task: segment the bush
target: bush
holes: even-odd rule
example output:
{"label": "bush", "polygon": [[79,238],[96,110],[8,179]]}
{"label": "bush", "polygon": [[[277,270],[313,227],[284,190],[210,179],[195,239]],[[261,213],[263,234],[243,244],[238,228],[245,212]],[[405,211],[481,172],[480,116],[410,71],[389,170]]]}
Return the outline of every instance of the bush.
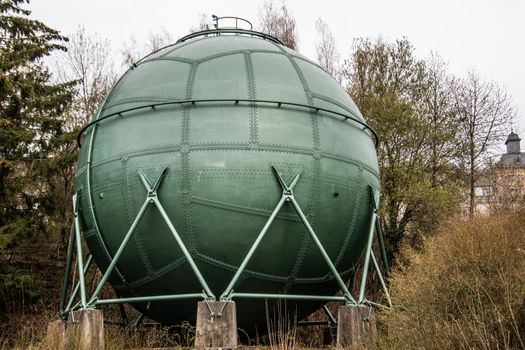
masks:
{"label": "bush", "polygon": [[437,235],[426,241],[424,251],[405,251],[407,263],[396,270],[391,279],[391,293],[395,304],[393,310],[384,312],[378,317],[384,334],[379,341],[383,348],[440,349],[525,349],[525,212],[512,214],[473,218],[469,220],[456,220],[443,227]]}

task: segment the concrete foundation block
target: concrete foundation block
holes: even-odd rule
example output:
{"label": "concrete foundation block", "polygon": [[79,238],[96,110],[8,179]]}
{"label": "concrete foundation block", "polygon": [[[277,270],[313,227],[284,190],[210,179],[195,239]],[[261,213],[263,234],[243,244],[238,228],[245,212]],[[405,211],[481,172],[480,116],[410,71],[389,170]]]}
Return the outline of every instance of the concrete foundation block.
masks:
{"label": "concrete foundation block", "polygon": [[377,339],[377,331],[375,315],[375,310],[367,306],[342,306],[338,308],[337,331],[337,340],[336,347],[341,348],[364,347],[376,343]]}
{"label": "concrete foundation block", "polygon": [[71,340],[77,344],[78,349],[85,350],[104,350],[104,322],[102,310],[88,309],[86,310],[82,310],[71,312],[68,317],[68,321],[66,327],[66,333],[67,343]]}
{"label": "concrete foundation block", "polygon": [[66,322],[62,320],[56,320],[49,323],[47,330],[46,343],[46,348],[53,349],[57,349],[61,350],[66,348]]}
{"label": "concrete foundation block", "polygon": [[[198,302],[196,324],[196,328],[195,349],[202,349],[217,348],[228,349],[233,349],[237,348],[237,323],[235,302],[231,301],[224,302],[222,301],[205,301]],[[210,314],[210,308],[212,312]]]}
{"label": "concrete foundation block", "polygon": [[74,349],[87,350],[104,350],[104,325],[103,314],[101,310],[88,309],[76,311],[69,313],[67,321],[59,320],[53,321],[48,325],[46,341],[46,348],[60,350]]}

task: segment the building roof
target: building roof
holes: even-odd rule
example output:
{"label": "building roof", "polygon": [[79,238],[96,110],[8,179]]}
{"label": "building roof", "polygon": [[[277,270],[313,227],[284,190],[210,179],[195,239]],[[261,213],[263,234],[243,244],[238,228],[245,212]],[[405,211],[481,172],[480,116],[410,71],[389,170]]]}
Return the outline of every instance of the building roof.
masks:
{"label": "building roof", "polygon": [[520,137],[515,133],[512,130],[511,132],[508,136],[506,141],[505,144],[506,146],[509,142],[514,141],[521,141]]}
{"label": "building roof", "polygon": [[521,152],[520,145],[521,140],[518,134],[511,131],[506,140],[505,145],[507,145],[507,152],[501,156],[500,160],[497,162],[497,166],[504,167],[521,168],[525,168],[525,153]]}
{"label": "building roof", "polygon": [[524,167],[525,169],[525,155],[524,151],[519,153],[509,153],[503,154],[497,164],[498,166],[509,167]]}

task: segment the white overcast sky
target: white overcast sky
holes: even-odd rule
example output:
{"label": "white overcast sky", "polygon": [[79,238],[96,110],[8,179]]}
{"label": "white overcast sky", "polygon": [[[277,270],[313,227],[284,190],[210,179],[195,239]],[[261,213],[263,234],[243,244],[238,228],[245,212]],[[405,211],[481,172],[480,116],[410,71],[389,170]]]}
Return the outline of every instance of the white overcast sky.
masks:
{"label": "white overcast sky", "polygon": [[[359,37],[376,37],[380,35],[390,40],[405,36],[414,44],[418,57],[427,57],[432,50],[438,53],[449,63],[449,71],[460,77],[472,68],[485,78],[505,86],[513,98],[518,114],[514,127],[525,139],[525,0],[339,0],[319,0],[315,1],[287,0],[287,5],[296,19],[299,35],[299,52],[315,60],[315,44],[316,40],[315,21],[320,17],[328,24],[336,39],[337,45],[343,59],[348,56],[353,39]],[[190,28],[197,24],[201,13],[223,16],[239,16],[256,23],[262,0],[253,1],[225,0],[187,0],[183,1],[153,0],[132,1],[126,0],[32,0],[28,8],[33,11],[33,16],[65,34],[73,32],[82,24],[88,32],[95,32],[111,40],[116,56],[120,51],[123,43],[133,35],[139,40],[146,40],[150,32],[158,32],[165,28],[176,39],[188,33]],[[115,57],[120,63],[121,57]]]}

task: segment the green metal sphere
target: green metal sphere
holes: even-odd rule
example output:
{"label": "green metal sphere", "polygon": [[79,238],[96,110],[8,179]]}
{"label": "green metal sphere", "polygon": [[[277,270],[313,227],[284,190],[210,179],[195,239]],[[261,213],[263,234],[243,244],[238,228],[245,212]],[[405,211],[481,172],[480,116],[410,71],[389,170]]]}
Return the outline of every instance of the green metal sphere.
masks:
{"label": "green metal sphere", "polygon": [[[85,239],[99,269],[105,271],[147,196],[139,171],[153,184],[166,167],[167,173],[158,191],[158,198],[216,297],[223,292],[281,197],[281,189],[272,170],[272,166],[289,182],[300,170],[302,174],[294,190],[294,195],[331,259],[344,278],[352,274],[365,248],[371,217],[372,201],[368,187],[379,189],[378,165],[373,138],[355,104],[337,81],[309,59],[271,40],[241,35],[199,37],[164,48],[142,60],[121,78],[100,108],[97,122],[88,128],[83,139],[76,180]],[[290,204],[286,202],[234,289],[239,292],[333,295],[340,289],[327,265]],[[126,248],[109,280],[118,295],[124,297],[201,292],[201,287],[158,210],[150,205]],[[133,305],[152,319],[168,324],[195,319],[196,300],[180,300],[137,304]],[[248,328],[265,320],[264,300],[237,300],[238,325]],[[310,301],[297,303],[297,318],[305,317],[323,303]],[[175,104],[170,102],[196,99],[202,102]]]}

